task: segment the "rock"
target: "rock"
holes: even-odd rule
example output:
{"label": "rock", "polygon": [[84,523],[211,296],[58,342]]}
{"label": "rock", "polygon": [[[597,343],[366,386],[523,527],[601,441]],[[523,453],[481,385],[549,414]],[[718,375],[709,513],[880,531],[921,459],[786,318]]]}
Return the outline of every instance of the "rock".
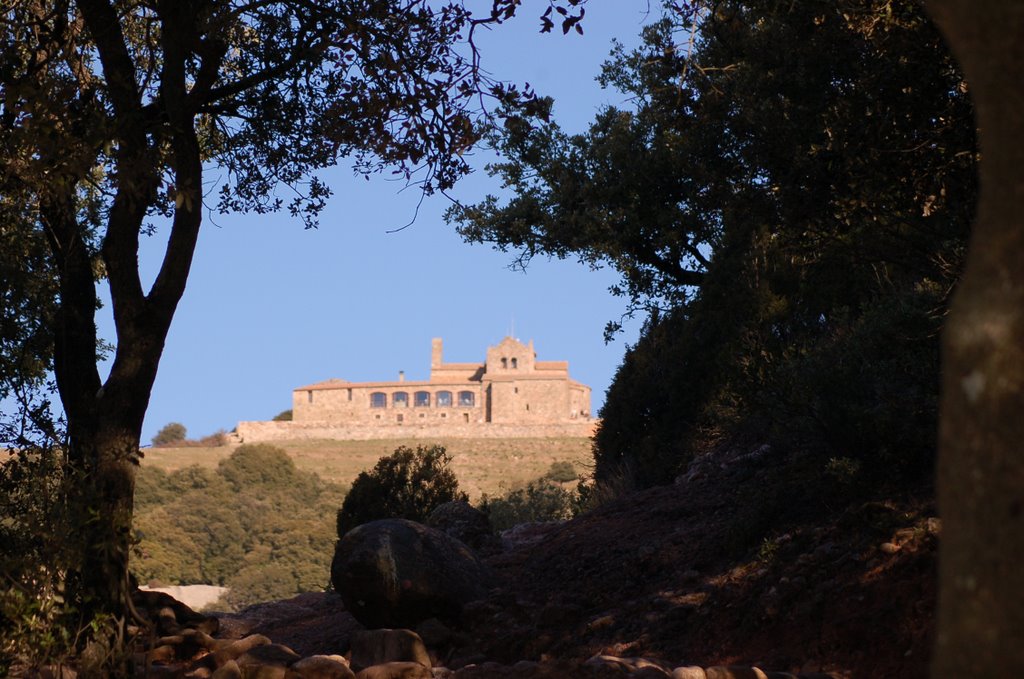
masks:
{"label": "rock", "polygon": [[315,655],[300,660],[291,665],[290,669],[304,679],[351,679],[355,676],[344,657],[335,655],[328,656],[324,655]]}
{"label": "rock", "polygon": [[428,668],[432,667],[430,660],[422,640],[419,635],[409,629],[378,629],[354,632],[351,639],[351,666],[357,670],[372,666],[390,662],[415,662]]}
{"label": "rock", "polygon": [[243,679],[296,679],[296,675],[284,667],[273,665],[263,665],[252,664],[248,665],[240,665]]}
{"label": "rock", "polygon": [[240,666],[251,665],[262,665],[282,667],[288,667],[300,659],[300,655],[288,647],[280,644],[260,644],[255,646],[236,659]]}
{"label": "rock", "polygon": [[452,638],[452,631],[438,619],[434,618],[430,618],[422,622],[416,626],[415,630],[422,640],[424,644],[432,648],[438,647],[448,643]]}
{"label": "rock", "polygon": [[765,676],[769,679],[798,679],[796,675],[788,672],[782,672],[775,671],[771,672],[765,672]]}
{"label": "rock", "polygon": [[587,660],[583,665],[596,669],[616,669],[618,674],[628,675],[632,677],[671,677],[671,672],[656,661],[640,657],[619,657],[608,655],[595,655]]}
{"label": "rock", "polygon": [[176,635],[186,628],[191,628],[199,630],[209,635],[218,633],[219,625],[217,618],[200,614],[171,596],[162,592],[133,589],[131,596],[133,605],[142,613],[151,619],[157,622],[157,631],[162,636]]}
{"label": "rock", "polygon": [[211,679],[242,679],[242,674],[240,668],[234,660],[228,660],[211,675]]}
{"label": "rock", "polygon": [[684,666],[675,668],[672,673],[672,679],[706,679],[706,674],[703,668],[699,666]]}
{"label": "rock", "polygon": [[466,603],[486,596],[490,575],[486,567],[466,545],[438,530],[404,519],[385,519],[364,524],[350,531],[337,543],[331,569],[331,579],[347,610],[360,622],[369,628],[390,627],[408,627],[432,617],[457,621]]}
{"label": "rock", "polygon": [[766,679],[765,673],[758,668],[754,667],[740,666],[714,666],[705,669],[707,679]]}
{"label": "rock", "polygon": [[890,555],[894,554],[900,551],[900,546],[894,543],[890,542],[885,542],[880,545],[879,548],[883,553]]}
{"label": "rock", "polygon": [[240,657],[254,648],[259,646],[271,644],[271,640],[265,636],[256,634],[248,636],[230,643],[218,649],[214,655],[216,665],[221,666],[229,660],[236,660]]}
{"label": "rock", "polygon": [[550,521],[546,522],[534,522],[518,524],[500,533],[502,544],[504,551],[512,551],[536,545],[548,538],[552,531],[559,527],[562,522]]}
{"label": "rock", "polygon": [[365,668],[355,675],[356,679],[433,679],[433,674],[430,669],[416,662],[389,662]]}
{"label": "rock", "polygon": [[441,531],[448,535],[477,550],[496,546],[500,549],[500,541],[494,535],[487,515],[463,501],[451,501],[442,504],[435,508],[426,519],[426,525]]}

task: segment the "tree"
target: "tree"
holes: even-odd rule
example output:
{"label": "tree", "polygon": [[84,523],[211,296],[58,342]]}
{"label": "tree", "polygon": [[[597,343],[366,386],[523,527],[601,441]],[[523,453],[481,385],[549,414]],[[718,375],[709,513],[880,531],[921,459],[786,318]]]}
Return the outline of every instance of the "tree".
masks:
{"label": "tree", "polygon": [[597,440],[597,478],[627,471],[642,485],[668,481],[701,441],[744,425],[762,438],[786,435],[852,457],[871,456],[886,464],[867,465],[911,474],[927,471],[933,458],[938,386],[938,332],[959,272],[976,195],[975,142],[971,104],[961,75],[938,33],[916,1],[851,0],[786,3],[752,0],[742,2],[672,3],[666,16],[645,29],[643,46],[631,52],[617,49],[601,80],[628,96],[630,104],[601,111],[585,134],[567,135],[556,124],[513,114],[493,140],[505,158],[490,170],[514,190],[512,199],[454,207],[448,215],[467,239],[518,252],[523,264],[537,254],[577,258],[590,265],[612,265],[622,276],[614,291],[628,298],[627,313],[644,309],[650,316],[639,344],[631,350],[608,395]]}
{"label": "tree", "polygon": [[359,473],[337,513],[337,534],[339,539],[356,526],[379,519],[400,518],[423,522],[434,508],[449,501],[468,501],[468,496],[459,490],[457,478],[449,466],[451,458],[441,445],[420,446],[414,450],[405,446],[398,447],[391,455],[380,458],[371,471]]}
{"label": "tree", "polygon": [[965,71],[976,106],[982,156],[980,167],[981,192],[963,279],[957,291],[943,339],[943,381],[938,479],[939,510],[944,524],[939,563],[940,592],[936,652],[932,668],[934,676],[1000,676],[1024,659],[1024,575],[1017,566],[1024,555],[1024,526],[1020,490],[1024,482],[1024,460],[1020,445],[1024,432],[1020,414],[1024,405],[1024,347],[1019,340],[1024,332],[1024,235],[1019,208],[1022,196],[1024,157],[1024,103],[1014,84],[1024,79],[1024,6],[996,1],[930,0],[928,8],[948,38]]}
{"label": "tree", "polygon": [[153,446],[162,446],[180,442],[185,440],[188,431],[182,423],[172,422],[161,428],[152,440]]}
{"label": "tree", "polygon": [[[518,1],[496,0],[484,16],[475,16],[459,2],[412,0],[242,2],[235,0],[47,0],[11,0],[0,19],[3,48],[0,64],[0,206],[5,214],[3,237],[18,245],[9,257],[26,256],[12,281],[23,299],[52,299],[40,307],[20,303],[4,310],[5,339],[28,333],[42,371],[51,366],[68,424],[68,459],[80,478],[70,499],[88,519],[81,532],[89,547],[71,581],[87,618],[96,612],[123,613],[126,597],[133,489],[141,426],[167,333],[186,283],[202,219],[208,176],[222,176],[215,206],[218,210],[262,213],[285,208],[312,227],[330,192],[314,172],[348,156],[364,174],[392,167],[427,193],[447,188],[468,169],[461,154],[477,140],[480,94],[508,104],[531,101],[530,94],[486,79],[472,45],[472,32],[483,23],[499,23],[514,14]],[[96,363],[103,346],[95,327],[98,279],[108,284],[117,336],[109,376],[102,380]],[[139,238],[158,231],[167,234],[167,247],[151,289],[144,289],[138,270]],[[279,185],[295,190],[287,204],[274,194]],[[27,373],[38,379],[39,368],[30,366]]]}

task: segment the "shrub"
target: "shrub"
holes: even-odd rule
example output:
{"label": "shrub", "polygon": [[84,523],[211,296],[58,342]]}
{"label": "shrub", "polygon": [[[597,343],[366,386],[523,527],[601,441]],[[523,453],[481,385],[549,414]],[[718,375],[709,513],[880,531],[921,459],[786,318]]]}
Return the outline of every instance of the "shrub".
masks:
{"label": "shrub", "polygon": [[290,409],[281,412],[276,415],[271,419],[274,421],[293,421],[293,411]]}
{"label": "shrub", "polygon": [[284,488],[293,486],[300,475],[293,461],[283,449],[267,444],[249,444],[239,446],[230,456],[219,463],[217,473],[237,491],[241,488],[267,486],[277,488]]}
{"label": "shrub", "polygon": [[513,490],[504,496],[492,499],[484,496],[480,509],[487,514],[494,531],[502,531],[522,523],[561,520],[571,518],[576,502],[576,495],[562,487],[551,479],[545,477],[529,483],[525,487]]}
{"label": "shrub", "polygon": [[451,458],[441,445],[420,446],[413,450],[405,446],[398,447],[392,455],[380,458],[372,470],[358,475],[337,514],[337,530],[339,538],[356,526],[370,521],[387,518],[402,518],[422,522],[433,509],[443,503],[455,500],[467,501],[469,497],[458,489],[458,481],[449,466]]}
{"label": "shrub", "polygon": [[552,463],[550,467],[543,477],[559,483],[565,483],[578,480],[578,476],[576,471],[571,462],[565,461],[557,461]]}
{"label": "shrub", "polygon": [[152,439],[153,446],[167,446],[185,440],[187,432],[186,428],[183,424],[176,422],[172,422],[167,424],[162,428],[158,432]]}

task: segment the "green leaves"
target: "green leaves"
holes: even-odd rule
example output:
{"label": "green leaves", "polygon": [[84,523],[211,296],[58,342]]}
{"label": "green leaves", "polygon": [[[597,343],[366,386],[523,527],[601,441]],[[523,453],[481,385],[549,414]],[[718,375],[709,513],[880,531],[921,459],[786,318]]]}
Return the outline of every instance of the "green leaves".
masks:
{"label": "green leaves", "polygon": [[139,539],[131,568],[140,582],[156,581],[165,584],[210,584],[226,586],[231,590],[222,605],[238,608],[257,602],[287,597],[305,591],[320,591],[327,583],[333,539],[333,513],[343,497],[341,488],[321,481],[316,475],[298,471],[286,452],[269,445],[242,445],[214,471],[194,466],[167,474],[157,468],[141,467],[136,492],[137,517],[134,525]]}
{"label": "green leaves", "polygon": [[372,470],[358,475],[337,514],[337,533],[339,538],[356,526],[370,521],[387,518],[401,518],[423,522],[435,507],[448,501],[469,499],[465,493],[459,491],[457,478],[449,466],[451,459],[441,445],[420,446],[414,450],[405,446],[398,447],[392,455],[380,458]]}

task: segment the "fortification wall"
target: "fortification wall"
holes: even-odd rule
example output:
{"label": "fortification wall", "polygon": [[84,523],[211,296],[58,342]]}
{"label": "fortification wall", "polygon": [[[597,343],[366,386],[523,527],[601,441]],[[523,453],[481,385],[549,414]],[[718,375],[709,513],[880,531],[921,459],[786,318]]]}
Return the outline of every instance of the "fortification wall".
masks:
{"label": "fortification wall", "polygon": [[388,426],[374,425],[352,425],[340,426],[325,422],[242,421],[238,423],[237,433],[241,441],[246,443],[287,440],[331,439],[340,440],[369,440],[423,438],[470,438],[477,439],[591,437],[598,421],[590,420],[581,422],[524,425],[520,424],[480,423],[409,424]]}

